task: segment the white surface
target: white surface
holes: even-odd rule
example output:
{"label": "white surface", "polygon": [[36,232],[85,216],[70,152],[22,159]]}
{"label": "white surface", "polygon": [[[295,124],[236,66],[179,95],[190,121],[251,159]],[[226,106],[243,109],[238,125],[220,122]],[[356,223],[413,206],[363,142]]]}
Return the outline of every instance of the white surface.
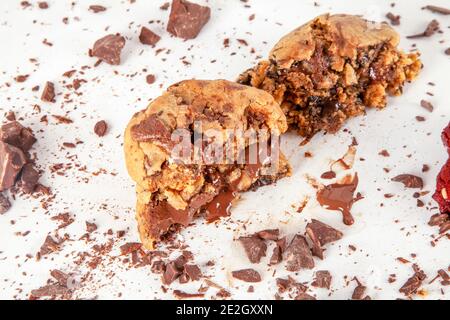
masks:
{"label": "white surface", "polygon": [[[411,267],[395,260],[400,256],[419,264],[429,276],[423,287],[427,293],[417,299],[450,298],[450,288],[442,295],[438,282],[427,284],[439,269],[449,267],[450,240],[442,238],[434,248],[430,244],[431,236],[438,234],[436,229],[427,225],[429,217],[437,211],[429,193],[423,199],[427,208],[417,208],[412,190],[404,189],[401,184],[390,182],[390,178],[400,173],[414,173],[423,176],[426,190],[433,191],[436,174],[447,156],[439,137],[441,130],[449,121],[448,76],[450,72],[449,57],[442,52],[449,46],[448,35],[449,17],[419,10],[430,1],[397,1],[394,8],[389,7],[392,1],[318,1],[321,6],[315,7],[312,1],[250,1],[251,8],[245,8],[241,1],[211,0],[212,18],[197,39],[185,42],[169,36],[162,24],[148,24],[149,19],[167,21],[169,11],[158,10],[165,1],[138,1],[131,5],[126,1],[78,1],[72,8],[69,1],[49,1],[49,10],[39,10],[36,6],[23,10],[18,0],[0,1],[0,36],[2,40],[0,66],[0,111],[14,110],[37,134],[38,142],[35,146],[39,164],[44,171],[42,181],[53,188],[56,198],[48,212],[40,207],[39,200],[16,198],[12,209],[0,218],[0,299],[27,298],[30,290],[44,285],[52,268],[85,275],[87,270],[74,264],[74,252],[82,250],[90,252],[93,244],[107,242],[106,230],[128,230],[125,239],[114,246],[111,256],[117,255],[119,244],[138,240],[134,216],[134,187],[125,170],[121,144],[124,127],[133,113],[143,108],[168,85],[186,78],[216,78],[235,79],[239,73],[255,63],[257,55],[266,56],[272,45],[285,33],[324,12],[362,14],[367,18],[380,21],[389,10],[401,16],[401,47],[408,51],[416,42],[425,66],[418,80],[405,87],[404,96],[390,99],[388,108],[381,112],[371,111],[365,116],[350,120],[346,126],[358,140],[357,159],[354,169],[360,176],[359,191],[366,197],[354,205],[355,225],[348,227],[342,224],[340,214],[322,209],[314,199],[314,191],[307,182],[306,174],[317,178],[327,169],[330,162],[344,154],[352,136],[343,131],[335,135],[318,135],[305,147],[297,147],[302,138],[288,134],[282,146],[294,168],[293,176],[278,183],[244,195],[230,217],[218,224],[206,225],[201,221],[182,233],[205,273],[213,276],[213,280],[231,291],[234,298],[271,299],[276,291],[272,270],[265,262],[253,267],[263,272],[263,282],[255,285],[255,293],[247,293],[248,285],[230,278],[229,271],[250,266],[239,245],[232,241],[236,236],[261,229],[278,227],[286,234],[302,233],[306,222],[313,216],[345,232],[344,239],[327,247],[325,261],[316,260],[316,270],[330,270],[333,276],[332,295],[322,289],[312,289],[314,294],[323,299],[348,299],[355,285],[344,280],[357,276],[367,287],[373,299],[394,299],[402,296],[397,290],[412,273]],[[127,270],[121,262],[105,258],[105,263],[91,273],[91,281],[77,294],[82,298],[123,298],[130,299],[172,298],[171,293],[161,294],[159,277],[150,273],[149,268]],[[87,51],[98,38],[117,31],[128,38],[120,66],[100,65],[74,77],[90,80],[80,88],[81,96],[71,95],[72,103],[63,103],[63,95],[58,95],[56,104],[43,103],[31,88],[49,81],[55,82],[57,93],[72,92],[62,87],[63,72],[95,64],[95,59],[88,57]],[[71,212],[76,218],[74,223],[58,233],[68,233],[74,241],[65,243],[63,251],[40,261],[25,258],[26,254],[35,255],[47,235],[55,230],[57,223],[49,218],[61,212]],[[170,48],[171,52],[155,55],[155,49],[139,44],[138,35],[141,25],[149,26],[162,37],[156,48]],[[63,177],[50,174],[49,166],[60,162],[69,163],[65,156],[74,154],[78,157],[74,162],[86,167],[88,174],[73,168]],[[422,31],[432,18],[438,19],[444,32],[425,39],[409,40],[404,36]],[[96,222],[100,228],[92,237],[97,240],[87,245],[77,239],[84,233],[86,220]],[[50,116],[48,126],[38,121],[45,114],[67,114],[75,123],[68,125],[57,124]],[[94,135],[92,128],[99,119],[105,119],[111,127],[106,137],[100,139]],[[107,6],[107,12],[94,14],[86,9],[93,2]],[[292,206],[300,204],[306,194],[312,197],[304,211],[299,215]],[[436,108],[431,114],[419,106],[420,99],[428,99]],[[77,139],[85,141],[74,150],[61,148],[63,142],[73,142]],[[302,281],[311,281],[313,271],[301,271],[295,278]],[[15,83],[13,79],[17,74],[31,74],[26,83]],[[158,80],[151,86],[145,82],[146,73],[154,73]],[[186,291],[196,291],[201,283],[192,283],[181,287]],[[216,268],[205,268],[203,264],[210,259],[216,260]],[[105,167],[108,173],[93,177],[89,174]],[[387,278],[392,273],[397,274],[397,282],[388,285]],[[223,38],[231,38],[231,48],[223,49]],[[245,39],[250,47],[238,46],[237,38]],[[423,175],[420,170],[426,162],[432,169]],[[383,148],[392,155],[388,158],[377,155]],[[448,6],[448,1],[433,0],[434,5]],[[287,273],[280,265],[276,275],[285,277]],[[29,57],[39,59],[38,68],[29,62]],[[426,116],[426,122],[416,122],[415,115]],[[395,193],[395,198],[383,199],[384,193]],[[32,110],[35,103],[41,106],[41,114]],[[180,59],[185,56],[192,66],[185,66]],[[315,156],[309,159],[302,157],[306,150]],[[353,253],[347,248],[350,243],[359,249]],[[53,43],[52,47],[41,44],[44,38]],[[14,234],[30,230],[26,238]],[[254,22],[247,21],[250,14],[257,14]],[[69,25],[62,24],[62,17],[69,17]],[[393,169],[387,175],[383,170],[384,166]],[[256,48],[256,56],[249,53],[251,47]],[[427,90],[435,96],[426,96]]]}

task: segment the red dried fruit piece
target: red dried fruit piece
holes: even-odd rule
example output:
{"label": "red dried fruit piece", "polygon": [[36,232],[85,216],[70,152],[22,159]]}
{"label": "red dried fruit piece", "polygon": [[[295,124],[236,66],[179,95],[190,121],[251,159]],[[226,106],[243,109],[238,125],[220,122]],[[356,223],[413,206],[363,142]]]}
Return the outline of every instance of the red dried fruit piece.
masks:
{"label": "red dried fruit piece", "polygon": [[[444,165],[441,170],[437,177],[436,186],[436,190],[432,198],[438,203],[441,213],[450,214],[450,158]],[[450,156],[450,122],[449,124],[442,133],[442,138],[443,142],[447,149]]]}

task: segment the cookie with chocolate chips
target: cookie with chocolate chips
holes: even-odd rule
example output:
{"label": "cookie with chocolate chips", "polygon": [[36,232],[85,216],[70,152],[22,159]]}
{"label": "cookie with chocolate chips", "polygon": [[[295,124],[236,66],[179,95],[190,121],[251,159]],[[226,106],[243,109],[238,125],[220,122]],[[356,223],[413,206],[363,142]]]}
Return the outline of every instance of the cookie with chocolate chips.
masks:
{"label": "cookie with chocolate chips", "polygon": [[287,130],[286,118],[279,106],[270,94],[258,89],[223,80],[208,81],[188,80],[173,85],[161,96],[156,99],[144,110],[134,115],[126,129],[124,149],[127,167],[130,175],[137,185],[137,219],[142,243],[148,248],[152,248],[155,243],[183,226],[188,226],[197,215],[204,215],[207,221],[211,222],[229,214],[229,208],[240,192],[271,183],[282,177],[290,174],[290,167],[286,159],[279,151],[277,143],[279,135]]}
{"label": "cookie with chocolate chips", "polygon": [[255,67],[243,73],[237,82],[260,88],[272,94],[285,112],[289,124],[298,130],[302,136],[311,136],[321,129],[333,133],[341,127],[347,118],[363,114],[366,107],[382,108],[386,107],[386,95],[401,95],[404,83],[413,80],[418,74],[422,66],[417,53],[405,53],[397,49],[400,37],[388,24],[370,22],[358,16],[341,14],[335,15],[325,14],[314,19],[283,37],[271,51],[269,61],[262,61]]}

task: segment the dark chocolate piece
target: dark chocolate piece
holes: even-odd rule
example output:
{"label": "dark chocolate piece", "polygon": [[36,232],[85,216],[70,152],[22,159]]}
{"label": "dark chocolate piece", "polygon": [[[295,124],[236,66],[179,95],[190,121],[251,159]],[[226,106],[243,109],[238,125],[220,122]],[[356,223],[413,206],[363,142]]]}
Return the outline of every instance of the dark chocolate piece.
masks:
{"label": "dark chocolate piece", "polygon": [[26,128],[16,121],[12,121],[0,127],[0,140],[16,147],[20,149],[25,152],[29,151],[33,145],[37,141],[30,129]]}
{"label": "dark chocolate piece", "polygon": [[107,129],[107,124],[104,120],[100,120],[102,121],[99,121],[95,124],[94,129],[95,134],[99,136],[99,137],[103,137],[106,133]]}
{"label": "dark chocolate piece", "polygon": [[210,19],[210,8],[189,2],[185,0],[173,0],[168,24],[167,31],[177,37],[185,39],[192,39],[197,37],[203,27]]}

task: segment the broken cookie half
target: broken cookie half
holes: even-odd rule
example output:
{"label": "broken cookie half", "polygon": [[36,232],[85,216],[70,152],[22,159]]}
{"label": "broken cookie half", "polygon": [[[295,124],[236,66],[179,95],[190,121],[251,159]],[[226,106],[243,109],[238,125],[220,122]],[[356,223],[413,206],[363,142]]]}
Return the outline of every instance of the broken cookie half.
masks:
{"label": "broken cookie half", "polygon": [[333,133],[339,129],[347,118],[363,114],[366,107],[385,108],[387,95],[400,95],[405,82],[413,80],[418,74],[422,66],[417,53],[405,53],[397,49],[400,37],[391,27],[384,23],[376,23],[365,20],[358,16],[341,14],[333,15],[325,14],[314,19],[283,37],[271,51],[269,61],[262,61],[255,67],[243,73],[237,82],[260,88],[272,94],[281,106],[287,117],[288,124],[297,129],[302,136],[311,136],[321,129]]}
{"label": "broken cookie half", "polygon": [[209,223],[228,215],[232,203],[238,196],[239,192],[270,184],[282,177],[290,175],[290,166],[279,149],[279,137],[288,127],[285,115],[270,94],[258,89],[223,80],[204,81],[198,80],[187,80],[171,86],[163,95],[151,102],[148,108],[134,115],[125,132],[125,154],[127,167],[130,175],[137,184],[137,208],[136,213],[141,240],[145,247],[153,248],[155,243],[165,238],[181,227],[189,225],[195,217],[203,215]]}

